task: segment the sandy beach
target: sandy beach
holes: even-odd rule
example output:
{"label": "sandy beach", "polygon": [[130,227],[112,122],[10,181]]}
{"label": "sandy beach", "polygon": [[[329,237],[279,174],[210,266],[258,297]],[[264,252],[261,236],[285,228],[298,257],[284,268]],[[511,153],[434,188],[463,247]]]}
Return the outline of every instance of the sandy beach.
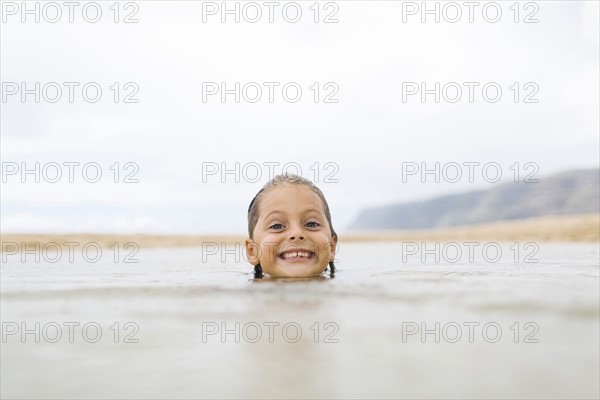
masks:
{"label": "sandy beach", "polygon": [[[600,214],[583,214],[579,215],[542,217],[512,221],[506,221],[477,225],[443,229],[404,231],[371,231],[344,233],[340,234],[340,242],[424,241],[444,241],[467,240],[560,242],[600,242]],[[4,252],[8,243],[17,243],[36,244],[74,242],[95,242],[107,248],[116,242],[123,243],[132,242],[141,247],[149,248],[158,247],[200,247],[206,242],[227,243],[243,243],[246,237],[242,235],[172,235],[132,234],[128,235],[80,233],[64,234],[19,234],[1,233],[2,248]]]}

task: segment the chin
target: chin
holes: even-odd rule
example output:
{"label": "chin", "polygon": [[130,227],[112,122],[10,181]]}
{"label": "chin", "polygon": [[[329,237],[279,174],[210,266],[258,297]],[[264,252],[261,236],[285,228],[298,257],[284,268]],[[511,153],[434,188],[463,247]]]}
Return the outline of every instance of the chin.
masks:
{"label": "chin", "polygon": [[286,266],[276,267],[265,272],[273,277],[308,277],[321,275],[325,271],[326,267],[322,268],[316,268],[315,266],[307,267],[301,267],[292,265],[294,266]]}

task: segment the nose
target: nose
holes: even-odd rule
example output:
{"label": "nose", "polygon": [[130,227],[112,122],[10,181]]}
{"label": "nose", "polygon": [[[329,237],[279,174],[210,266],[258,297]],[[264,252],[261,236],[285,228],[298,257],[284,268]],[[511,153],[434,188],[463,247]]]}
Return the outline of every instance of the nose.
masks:
{"label": "nose", "polygon": [[289,236],[289,240],[292,241],[297,241],[295,240],[301,241],[305,240],[305,235],[300,227],[296,226],[294,228],[290,230]]}

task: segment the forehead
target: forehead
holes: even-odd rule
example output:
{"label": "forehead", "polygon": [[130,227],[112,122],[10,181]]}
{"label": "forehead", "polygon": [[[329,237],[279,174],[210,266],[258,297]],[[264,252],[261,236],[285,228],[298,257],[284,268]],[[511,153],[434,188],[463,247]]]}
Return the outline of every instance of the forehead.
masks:
{"label": "forehead", "polygon": [[286,184],[286,183],[271,189],[266,192],[261,200],[259,207],[259,211],[260,215],[276,210],[281,211],[300,211],[308,209],[315,209],[324,212],[324,207],[323,203],[317,194],[307,187],[303,185]]}

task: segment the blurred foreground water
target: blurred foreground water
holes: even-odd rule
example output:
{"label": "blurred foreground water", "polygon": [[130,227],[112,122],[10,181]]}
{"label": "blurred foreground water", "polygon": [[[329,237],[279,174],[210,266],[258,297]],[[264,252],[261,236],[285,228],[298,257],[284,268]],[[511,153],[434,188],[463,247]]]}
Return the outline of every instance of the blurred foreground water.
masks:
{"label": "blurred foreground water", "polygon": [[478,246],[471,261],[466,255],[454,262],[454,248],[441,248],[436,255],[396,243],[342,243],[338,255],[338,270],[334,279],[310,280],[253,280],[250,266],[235,253],[208,255],[206,249],[175,248],[141,249],[134,257],[139,263],[123,263],[124,255],[106,251],[98,262],[90,263],[77,256],[72,263],[64,256],[56,263],[28,258],[24,264],[17,255],[3,257],[1,281],[2,346],[0,375],[2,398],[352,398],[599,398],[599,317],[599,244],[539,244],[534,247],[503,245],[499,261],[490,249],[486,257]]}

